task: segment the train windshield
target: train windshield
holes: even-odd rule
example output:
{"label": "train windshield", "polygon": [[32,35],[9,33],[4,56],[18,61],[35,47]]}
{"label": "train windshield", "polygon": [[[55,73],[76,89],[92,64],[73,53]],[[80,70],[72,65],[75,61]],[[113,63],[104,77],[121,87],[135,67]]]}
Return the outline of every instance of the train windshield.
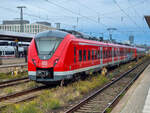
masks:
{"label": "train windshield", "polygon": [[63,39],[51,38],[40,38],[36,40],[36,41],[37,48],[39,55],[52,55],[55,51],[58,46],[62,40]]}
{"label": "train windshield", "polygon": [[67,34],[67,33],[60,31],[56,30],[52,30],[50,31],[45,31],[40,33],[35,36],[35,40],[37,49],[38,55],[40,59],[49,59],[54,53],[61,42]]}

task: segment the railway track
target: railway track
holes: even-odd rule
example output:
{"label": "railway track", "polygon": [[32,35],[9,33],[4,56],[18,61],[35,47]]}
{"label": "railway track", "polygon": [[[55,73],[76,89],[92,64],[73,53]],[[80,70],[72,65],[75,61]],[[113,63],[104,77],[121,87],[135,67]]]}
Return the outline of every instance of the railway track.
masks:
{"label": "railway track", "polygon": [[6,95],[7,96],[1,96],[0,99],[0,110],[4,108],[10,104],[18,103],[30,100],[37,97],[40,93],[39,92],[44,89],[48,88],[49,87],[43,85],[38,87],[28,89],[14,93]]}
{"label": "railway track", "polygon": [[10,80],[5,81],[1,82],[0,83],[0,88],[3,88],[16,85],[28,82],[30,81],[28,77],[25,77],[21,78]]}
{"label": "railway track", "polygon": [[141,63],[135,66],[135,67],[124,73],[119,77],[116,79],[112,81],[100,89],[96,91],[86,98],[84,99],[74,106],[66,111],[65,113],[106,113],[114,107],[117,102],[118,102],[121,97],[134,82],[140,75],[144,70],[150,63],[149,58],[147,59]]}

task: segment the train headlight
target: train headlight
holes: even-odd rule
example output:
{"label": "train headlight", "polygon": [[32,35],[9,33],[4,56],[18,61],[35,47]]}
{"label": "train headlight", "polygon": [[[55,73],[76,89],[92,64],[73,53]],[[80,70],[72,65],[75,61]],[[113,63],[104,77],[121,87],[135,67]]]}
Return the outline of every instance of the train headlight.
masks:
{"label": "train headlight", "polygon": [[55,66],[58,62],[59,59],[55,59],[54,62],[53,66],[55,67]]}
{"label": "train headlight", "polygon": [[34,65],[35,66],[36,66],[36,62],[35,59],[32,59],[32,61]]}

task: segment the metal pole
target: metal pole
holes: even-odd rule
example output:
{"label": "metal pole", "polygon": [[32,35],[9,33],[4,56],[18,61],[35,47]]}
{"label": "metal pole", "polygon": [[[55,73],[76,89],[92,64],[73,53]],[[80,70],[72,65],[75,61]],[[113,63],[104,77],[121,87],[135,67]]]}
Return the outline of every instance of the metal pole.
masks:
{"label": "metal pole", "polygon": [[24,6],[19,6],[16,8],[20,9],[20,32],[24,32],[23,19],[23,8],[27,8]]}

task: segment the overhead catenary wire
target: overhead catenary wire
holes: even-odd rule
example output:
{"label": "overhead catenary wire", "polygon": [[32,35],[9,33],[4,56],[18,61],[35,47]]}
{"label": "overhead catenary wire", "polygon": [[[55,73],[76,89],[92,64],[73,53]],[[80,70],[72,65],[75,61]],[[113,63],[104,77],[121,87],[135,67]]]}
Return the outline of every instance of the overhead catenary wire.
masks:
{"label": "overhead catenary wire", "polygon": [[[144,16],[145,15],[140,16],[139,12],[135,9],[136,8],[132,6],[134,5],[129,1],[131,0],[128,0],[128,4],[132,7],[134,8],[132,8],[137,16],[137,17],[141,18],[142,21],[144,21],[144,18],[143,20]],[[146,24],[147,23],[143,22],[143,28],[145,23]],[[142,1],[145,2],[145,1],[146,0]]]}
{"label": "overhead catenary wire", "polygon": [[[95,23],[99,23],[97,21],[86,16],[82,15],[81,14],[71,10],[58,4],[48,0],[46,0],[47,2],[56,6],[65,10],[66,11],[76,15],[78,15],[87,19],[88,20],[89,20]],[[101,24],[105,27],[107,28],[108,26],[102,23],[99,24]]]}
{"label": "overhead catenary wire", "polygon": [[133,24],[134,24],[139,28],[143,30],[135,21],[131,18],[129,14],[124,11],[123,8],[122,9],[116,0],[113,0],[117,7],[130,19],[131,22],[132,20]]}

